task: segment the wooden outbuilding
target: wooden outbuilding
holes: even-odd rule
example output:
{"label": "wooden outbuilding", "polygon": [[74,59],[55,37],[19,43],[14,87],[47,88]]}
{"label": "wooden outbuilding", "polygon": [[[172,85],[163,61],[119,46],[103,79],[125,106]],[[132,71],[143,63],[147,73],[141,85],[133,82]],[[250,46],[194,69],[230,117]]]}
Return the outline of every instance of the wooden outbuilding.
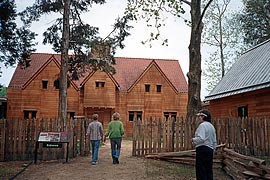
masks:
{"label": "wooden outbuilding", "polygon": [[[100,121],[103,123],[105,128],[111,119],[111,115],[115,112],[119,112],[125,127],[127,136],[132,134],[133,121],[134,117],[139,118],[143,118],[151,116],[165,117],[174,116],[185,116],[186,112],[187,98],[187,83],[178,61],[179,60],[157,59],[131,58],[115,57],[116,64],[114,66],[117,73],[113,75],[102,71],[94,71],[87,73],[78,80],[70,80],[69,86],[67,90],[67,109],[68,117],[84,116],[90,118],[93,113],[98,113]],[[17,66],[7,90],[7,118],[50,118],[57,117],[58,113],[59,90],[58,83],[60,68],[60,60],[61,56],[58,54],[32,53],[30,59],[30,67],[24,68]]]}
{"label": "wooden outbuilding", "polygon": [[205,99],[205,101],[209,102],[209,108],[214,118],[242,117],[266,116],[270,116],[270,39],[264,42],[247,51],[234,63],[232,67]]}

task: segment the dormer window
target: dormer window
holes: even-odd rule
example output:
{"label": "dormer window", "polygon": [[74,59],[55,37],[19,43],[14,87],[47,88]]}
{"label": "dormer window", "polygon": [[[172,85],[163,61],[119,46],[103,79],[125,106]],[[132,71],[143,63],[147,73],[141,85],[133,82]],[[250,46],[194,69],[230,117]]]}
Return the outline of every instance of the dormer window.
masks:
{"label": "dormer window", "polygon": [[150,92],[150,84],[145,84],[145,92]]}
{"label": "dormer window", "polygon": [[105,82],[99,81],[94,82],[96,83],[96,88],[103,88],[105,86]]}
{"label": "dormer window", "polygon": [[161,92],[162,85],[156,85],[156,92]]}
{"label": "dormer window", "polygon": [[42,89],[47,89],[48,87],[48,80],[42,80]]}
{"label": "dormer window", "polygon": [[59,79],[56,79],[54,82],[54,87],[57,89],[59,89],[60,85]]}

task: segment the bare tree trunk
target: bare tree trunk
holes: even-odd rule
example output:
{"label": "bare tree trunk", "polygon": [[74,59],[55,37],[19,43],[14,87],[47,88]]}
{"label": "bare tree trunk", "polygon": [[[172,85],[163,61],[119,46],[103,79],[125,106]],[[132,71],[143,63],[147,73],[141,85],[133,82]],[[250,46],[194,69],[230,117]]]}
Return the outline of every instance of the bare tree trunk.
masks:
{"label": "bare tree trunk", "polygon": [[201,39],[202,27],[203,25],[201,21],[201,1],[199,0],[192,0],[190,6],[191,4],[191,23],[192,21],[191,30],[191,36],[189,48],[189,57],[190,61],[189,66],[189,71],[187,75],[188,77],[188,96],[187,113],[187,117],[190,118],[195,116],[197,111],[201,109],[201,100],[200,96],[201,86]]}
{"label": "bare tree trunk", "polygon": [[220,38],[219,42],[220,42],[219,46],[220,50],[221,66],[221,76],[222,78],[225,74],[225,63],[224,59],[223,46],[223,39],[222,24],[222,20],[220,15],[219,20],[219,30]]}
{"label": "bare tree trunk", "polygon": [[69,37],[69,25],[70,5],[70,0],[64,0],[64,5],[63,24],[62,42],[61,57],[61,67],[60,71],[59,90],[59,106],[58,117],[62,122],[62,129],[65,130],[66,130],[67,107],[67,82],[68,62],[68,57]]}

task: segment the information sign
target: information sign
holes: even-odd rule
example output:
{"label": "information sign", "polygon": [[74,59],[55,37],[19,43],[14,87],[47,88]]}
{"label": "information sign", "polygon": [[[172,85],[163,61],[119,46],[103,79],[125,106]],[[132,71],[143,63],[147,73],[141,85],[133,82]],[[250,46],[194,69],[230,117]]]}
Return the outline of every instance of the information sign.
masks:
{"label": "information sign", "polygon": [[35,164],[37,161],[37,150],[39,146],[40,143],[42,143],[42,147],[47,148],[62,148],[62,144],[65,143],[67,143],[67,149],[66,158],[66,162],[68,161],[68,157],[69,143],[69,137],[67,132],[40,132],[38,137],[37,139],[35,151]]}

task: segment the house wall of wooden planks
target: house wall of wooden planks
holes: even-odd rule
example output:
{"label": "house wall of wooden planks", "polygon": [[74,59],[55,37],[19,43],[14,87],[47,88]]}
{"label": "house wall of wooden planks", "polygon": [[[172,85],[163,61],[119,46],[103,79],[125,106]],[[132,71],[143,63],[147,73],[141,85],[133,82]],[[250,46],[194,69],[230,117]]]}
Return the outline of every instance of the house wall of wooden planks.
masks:
{"label": "house wall of wooden planks", "polygon": [[[67,117],[82,116],[90,119],[94,113],[99,113],[99,120],[103,123],[105,130],[114,112],[119,112],[125,128],[125,134],[131,137],[133,124],[130,114],[139,112],[143,118],[149,116],[162,116],[166,113],[171,113],[180,116],[186,115],[187,95],[187,85],[184,76],[182,80],[178,74],[182,74],[178,61],[173,61],[159,60],[169,65],[173,63],[177,65],[174,71],[170,69],[164,70],[173,76],[169,79],[154,60],[148,60],[142,59],[138,60],[134,59],[128,61],[135,64],[142,61],[147,63],[144,64],[145,69],[135,76],[130,71],[123,71],[123,75],[119,72],[118,82],[114,76],[108,73],[98,70],[90,73],[77,80],[70,80],[70,85],[67,89]],[[37,53],[32,55],[32,65],[27,69],[17,68],[10,84],[7,90],[7,119],[25,119],[30,118],[45,119],[58,117],[59,90],[56,86],[60,71],[58,61],[59,55],[41,54]],[[149,91],[146,92],[145,85],[149,85]],[[132,65],[132,72],[137,67]],[[28,74],[27,79],[23,74]],[[162,88],[157,92],[157,87]],[[40,65],[40,61],[46,63]],[[121,87],[119,82],[122,82]]]}
{"label": "house wall of wooden planks", "polygon": [[212,100],[210,100],[209,105],[209,109],[211,113],[213,118],[228,118],[233,117],[233,118],[241,116],[238,111],[242,108],[245,108],[245,115],[250,117],[265,116],[270,116],[270,88],[268,87],[269,88],[260,89],[249,92],[244,92],[240,94],[230,96]]}

